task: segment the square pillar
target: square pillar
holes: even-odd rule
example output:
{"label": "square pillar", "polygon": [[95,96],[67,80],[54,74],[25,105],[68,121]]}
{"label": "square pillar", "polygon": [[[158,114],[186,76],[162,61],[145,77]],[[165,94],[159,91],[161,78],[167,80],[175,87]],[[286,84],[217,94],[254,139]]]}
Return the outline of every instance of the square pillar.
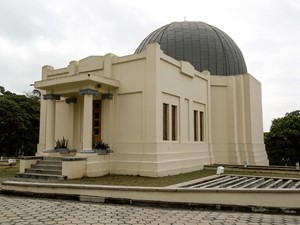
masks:
{"label": "square pillar", "polygon": [[74,149],[74,104],[78,103],[77,102],[77,98],[68,98],[65,100],[68,105],[68,133],[69,147],[70,149]]}
{"label": "square pillar", "polygon": [[44,152],[52,151],[54,150],[55,134],[55,108],[56,100],[57,100],[61,99],[59,95],[49,94],[45,94],[43,97],[44,100],[48,100],[46,102],[46,139],[45,148]]}
{"label": "square pillar", "polygon": [[83,114],[83,118],[82,145],[83,143],[82,149],[80,153],[94,153],[93,149],[92,148],[92,135],[93,123],[92,125],[93,119],[92,121],[93,115],[93,97],[98,93],[97,90],[89,89],[82,89],[84,90],[80,90],[80,95],[84,96]]}

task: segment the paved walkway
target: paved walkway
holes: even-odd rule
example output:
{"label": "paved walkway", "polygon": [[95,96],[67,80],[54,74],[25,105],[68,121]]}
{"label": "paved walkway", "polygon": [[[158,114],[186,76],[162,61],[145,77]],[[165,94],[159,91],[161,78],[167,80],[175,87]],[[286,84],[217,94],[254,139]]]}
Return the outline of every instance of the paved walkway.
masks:
{"label": "paved walkway", "polygon": [[66,225],[71,224],[75,225],[78,224],[130,224],[182,225],[206,224],[213,225],[220,225],[224,224],[233,225],[275,224],[283,225],[284,224],[300,224],[300,216],[286,215],[275,215],[251,213],[220,212],[210,211],[168,209],[119,205],[100,204],[61,200],[30,198],[25,198],[13,196],[0,195],[0,225],[25,224],[32,224],[36,225],[43,224],[62,224]]}

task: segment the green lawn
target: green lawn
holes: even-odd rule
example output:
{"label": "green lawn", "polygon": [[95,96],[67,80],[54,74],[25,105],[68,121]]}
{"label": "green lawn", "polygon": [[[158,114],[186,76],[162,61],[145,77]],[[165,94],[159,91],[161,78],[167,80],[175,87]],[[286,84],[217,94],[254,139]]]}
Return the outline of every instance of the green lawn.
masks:
{"label": "green lawn", "polygon": [[15,165],[17,166],[10,167],[4,166],[0,166],[0,178],[10,178],[15,176],[15,175],[19,170],[19,164]]}
{"label": "green lawn", "polygon": [[137,176],[112,175],[107,175],[102,177],[90,178],[86,178],[70,180],[63,181],[64,183],[83,184],[87,184],[108,185],[129,186],[162,187],[171,185],[203,177],[214,175],[216,171],[206,170],[197,171],[193,172],[170,176],[158,178],[145,177]]}
{"label": "green lawn", "polygon": [[[84,184],[107,185],[130,186],[160,187],[163,187],[184,182],[204,177],[205,177],[217,174],[215,170],[203,170],[187,173],[159,178],[155,178],[136,176],[112,175],[107,175],[102,177],[90,178],[86,178],[70,180],[63,181],[64,183],[77,184]],[[224,174],[247,175],[258,176],[277,177],[296,178],[300,178],[300,174],[296,175],[290,174],[268,173],[263,173],[240,171],[232,171],[227,169]]]}

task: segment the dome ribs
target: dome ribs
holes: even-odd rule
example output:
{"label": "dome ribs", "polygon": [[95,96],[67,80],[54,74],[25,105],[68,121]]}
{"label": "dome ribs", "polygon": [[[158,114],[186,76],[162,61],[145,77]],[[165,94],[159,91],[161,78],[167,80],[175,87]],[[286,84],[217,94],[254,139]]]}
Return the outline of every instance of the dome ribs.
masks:
{"label": "dome ribs", "polygon": [[138,53],[144,50],[148,44],[155,42],[159,43],[164,53],[178,60],[182,60],[190,62],[198,71],[209,70],[212,75],[219,75],[223,76],[244,74],[247,73],[247,67],[242,52],[236,44],[226,33],[215,27],[203,22],[191,21],[184,21],[180,22],[174,22],[164,26],[156,30],[150,34],[144,39],[135,52]]}

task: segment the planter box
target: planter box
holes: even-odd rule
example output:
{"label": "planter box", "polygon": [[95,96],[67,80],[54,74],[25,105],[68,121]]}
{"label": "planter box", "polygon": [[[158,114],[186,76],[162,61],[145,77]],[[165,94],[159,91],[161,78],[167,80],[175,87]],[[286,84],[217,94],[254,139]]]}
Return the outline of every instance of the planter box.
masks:
{"label": "planter box", "polygon": [[106,149],[95,149],[95,152],[99,155],[106,155],[108,152],[108,150]]}
{"label": "planter box", "polygon": [[67,148],[56,148],[55,151],[60,152],[62,154],[67,154],[71,151]]}

